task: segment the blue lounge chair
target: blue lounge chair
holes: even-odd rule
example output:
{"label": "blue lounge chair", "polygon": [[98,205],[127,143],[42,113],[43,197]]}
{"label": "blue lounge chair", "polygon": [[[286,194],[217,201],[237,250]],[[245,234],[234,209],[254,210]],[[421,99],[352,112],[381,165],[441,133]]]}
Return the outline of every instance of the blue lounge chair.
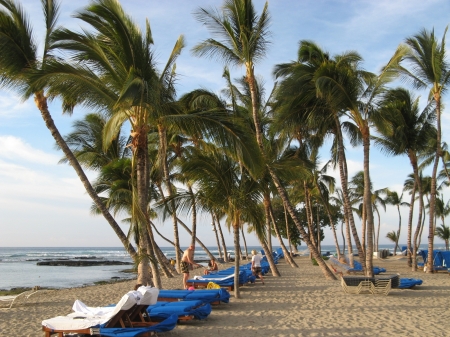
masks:
{"label": "blue lounge chair", "polygon": [[423,281],[419,279],[407,278],[401,278],[400,281],[398,288],[403,289],[410,289],[416,286],[416,285],[420,285],[424,282]]}
{"label": "blue lounge chair", "polygon": [[141,335],[148,332],[159,332],[168,331],[174,328],[179,316],[168,315],[163,321],[159,323],[136,321],[130,318],[136,313],[138,305],[134,292],[129,292],[123,296],[117,304],[112,306],[95,308],[85,307],[86,311],[82,313],[75,312],[66,316],[60,316],[42,321],[42,328],[45,337],[49,337],[55,334],[61,337],[65,334],[73,333],[76,334],[100,334],[106,336],[117,336],[132,337]]}
{"label": "blue lounge chair", "polygon": [[230,293],[225,289],[222,288],[218,289],[191,290],[160,290],[158,298],[158,301],[163,301],[170,302],[168,301],[191,300],[200,300],[203,302],[213,304],[228,303],[230,298]]}
{"label": "blue lounge chair", "polygon": [[178,320],[189,320],[194,318],[200,320],[204,319],[208,317],[212,310],[210,303],[205,303],[200,300],[195,301],[189,301],[167,302],[157,302],[156,304],[148,306],[146,309],[147,314],[148,314],[151,321],[155,321],[164,320],[174,314],[178,316]]}
{"label": "blue lounge chair", "polygon": [[[444,255],[446,256],[445,252],[437,250],[433,250],[433,269],[436,273],[437,272],[441,271],[448,272],[448,268],[449,266],[445,264]],[[428,250],[422,250],[418,252],[420,253],[419,254],[422,258],[424,262],[422,263],[418,263],[418,268],[422,268],[427,264],[428,254]]]}
{"label": "blue lounge chair", "polygon": [[112,328],[100,327],[97,329],[92,329],[91,334],[97,334],[101,336],[114,337],[135,337],[152,332],[165,332],[173,330],[175,328],[179,318],[176,314],[174,314],[169,316],[165,319],[153,325],[147,325],[142,327],[136,328]]}

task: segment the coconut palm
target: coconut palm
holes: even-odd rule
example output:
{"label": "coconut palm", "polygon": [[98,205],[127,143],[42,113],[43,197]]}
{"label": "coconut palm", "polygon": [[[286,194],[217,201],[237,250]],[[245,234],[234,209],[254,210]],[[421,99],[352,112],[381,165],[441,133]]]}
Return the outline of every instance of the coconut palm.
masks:
{"label": "coconut palm", "polygon": [[387,233],[386,238],[387,238],[394,243],[397,244],[398,240],[398,239],[397,235],[395,231],[392,231]]}
{"label": "coconut palm", "polygon": [[448,200],[446,204],[444,201],[444,197],[443,194],[439,194],[441,195],[436,199],[436,203],[435,216],[440,218],[442,222],[443,225],[445,225],[445,217],[447,217],[450,213],[450,200]]}
{"label": "coconut palm", "polygon": [[[352,145],[357,145],[361,139],[360,133],[355,125],[345,120],[341,122],[343,108],[330,101],[333,95],[319,86],[336,75],[338,70],[347,73],[345,69],[352,69],[362,59],[357,53],[345,53],[332,58],[312,41],[300,41],[297,61],[276,66],[275,75],[283,78],[279,91],[284,102],[281,107],[281,120],[286,121],[293,120],[299,125],[309,124],[322,132],[318,134],[331,134],[334,138],[332,151],[333,161],[339,165],[340,178],[344,200],[344,210],[347,224],[349,225],[363,265],[365,265],[365,258],[364,249],[360,242],[352,213],[348,188],[348,175],[345,156],[343,131],[347,132]],[[335,91],[337,96],[342,90],[344,86]],[[354,263],[351,255],[349,263]]]}
{"label": "coconut palm", "polygon": [[34,83],[34,74],[45,67],[49,62],[53,61],[54,41],[54,35],[59,9],[59,2],[50,0],[41,0],[46,29],[44,39],[44,44],[41,55],[38,54],[39,48],[33,36],[31,26],[26,14],[18,2],[11,0],[0,0],[1,7],[0,12],[0,86],[16,90],[26,99],[33,95],[35,103],[41,114],[46,126],[81,181],[87,192],[121,241],[125,248],[132,258],[136,259],[136,252],[124,233],[104,205],[94,190],[79,163],[65,142],[54,122],[47,105],[47,97],[45,80],[40,84]]}
{"label": "coconut palm", "polygon": [[[430,88],[428,99],[433,103],[436,110],[436,149],[435,158],[432,171],[431,180],[430,213],[434,215],[437,195],[437,185],[436,180],[439,161],[442,154],[441,133],[442,96],[446,89],[450,81],[450,70],[446,54],[445,41],[447,27],[440,42],[435,35],[433,28],[431,31],[424,29],[417,34],[406,39],[404,44],[400,45],[396,53],[407,63],[406,67],[402,66],[400,62],[393,70],[398,74],[405,78],[410,79],[415,88]],[[433,216],[430,216],[429,225],[428,248],[427,273],[433,273],[433,257],[432,259],[434,240],[434,221]]]}
{"label": "coconut palm", "polygon": [[435,233],[436,236],[445,241],[446,251],[450,250],[449,249],[450,232],[450,228],[443,223],[442,222],[441,226],[437,227]]}
{"label": "coconut palm", "polygon": [[[241,227],[244,223],[244,219],[248,220],[251,218],[253,223],[262,222],[262,214],[259,204],[262,198],[258,188],[258,184],[244,171],[241,171],[241,166],[230,157],[219,151],[205,153],[199,152],[197,156],[188,161],[184,161],[181,165],[185,175],[190,177],[195,183],[198,190],[202,192],[203,204],[208,212],[212,209],[208,206],[212,204],[226,214],[228,224],[233,228],[234,238],[235,260],[235,268],[236,272],[234,278],[235,284],[239,284],[239,273],[240,251],[239,236]],[[235,297],[240,298],[239,287],[235,286]],[[256,228],[264,228],[261,226],[256,226]]]}
{"label": "coconut palm", "polygon": [[[375,120],[379,136],[375,138],[375,145],[380,147],[382,152],[388,155],[407,155],[413,170],[413,177],[415,182],[410,187],[411,192],[415,185],[419,195],[419,208],[422,210],[424,206],[423,203],[421,181],[418,162],[418,156],[428,151],[430,140],[436,137],[436,130],[433,124],[435,118],[435,114],[431,105],[427,105],[423,110],[419,110],[419,99],[414,97],[409,91],[402,88],[396,88],[386,92],[380,104],[379,119]],[[408,223],[407,245],[408,249],[408,264],[411,265],[412,261],[411,247],[413,203],[415,197],[413,192]],[[420,227],[422,214],[419,210],[418,228]]]}
{"label": "coconut palm", "polygon": [[[215,57],[234,66],[244,66],[246,71],[245,78],[249,86],[251,94],[252,112],[255,136],[261,153],[264,154],[264,143],[260,112],[257,97],[257,88],[255,78],[255,66],[264,56],[269,43],[268,37],[269,33],[268,28],[270,21],[270,16],[268,10],[268,3],[266,3],[260,15],[257,15],[251,0],[225,0],[222,9],[222,13],[213,9],[209,10],[200,7],[195,13],[196,18],[209,29],[213,34],[222,40],[217,40],[210,38],[200,43],[193,48],[193,53],[198,56],[206,56]],[[301,233],[308,247],[327,278],[336,279],[322,259],[320,254],[310,241],[305,231],[297,217],[293,206],[290,202],[287,194],[279,178],[271,167],[267,165],[269,173],[287,210]]]}
{"label": "coconut palm", "polygon": [[386,191],[386,196],[385,203],[396,207],[398,212],[399,220],[399,225],[398,230],[396,234],[397,241],[394,250],[394,255],[396,255],[396,253],[398,246],[398,239],[400,238],[401,228],[401,219],[400,206],[409,206],[409,204],[405,202],[402,201],[403,196],[403,192],[400,197],[396,191],[390,191],[388,188]]}

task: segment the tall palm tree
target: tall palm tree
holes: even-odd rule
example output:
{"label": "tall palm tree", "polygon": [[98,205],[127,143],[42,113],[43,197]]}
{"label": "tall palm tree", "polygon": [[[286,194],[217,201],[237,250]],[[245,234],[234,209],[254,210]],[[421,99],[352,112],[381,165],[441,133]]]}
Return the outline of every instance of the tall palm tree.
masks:
{"label": "tall palm tree", "polygon": [[54,41],[54,35],[59,9],[58,1],[48,0],[41,0],[46,29],[44,39],[44,44],[41,55],[38,54],[39,48],[33,36],[31,25],[20,4],[12,0],[0,0],[1,7],[0,12],[0,86],[17,90],[25,99],[33,95],[35,103],[41,114],[46,126],[83,184],[88,194],[92,199],[116,234],[131,257],[136,260],[136,252],[126,236],[93,189],[81,166],[65,142],[54,122],[48,108],[47,99],[48,95],[45,91],[46,85],[45,79],[41,84],[34,83],[34,74],[38,71],[44,69],[48,63],[53,61]]}
{"label": "tall palm tree", "polygon": [[[417,34],[406,39],[405,43],[399,46],[396,53],[401,58],[408,63],[407,67],[403,67],[400,62],[393,70],[398,74],[412,81],[413,85],[417,88],[430,88],[429,95],[429,101],[434,103],[436,111],[436,149],[435,158],[432,171],[431,181],[430,213],[434,215],[437,195],[437,183],[436,183],[438,164],[442,153],[441,128],[442,96],[450,82],[450,69],[446,54],[445,41],[447,27],[440,42],[435,35],[433,28],[431,31],[424,29]],[[430,215],[429,225],[428,248],[428,260],[427,273],[433,273],[433,257],[432,259],[434,240],[434,217]]]}
{"label": "tall palm tree", "polygon": [[[427,151],[429,146],[429,141],[436,136],[436,130],[433,124],[435,116],[432,106],[428,105],[422,110],[419,109],[419,99],[414,97],[409,91],[402,88],[396,88],[386,92],[379,106],[380,112],[379,117],[375,122],[379,136],[375,138],[375,145],[380,147],[381,151],[389,155],[407,155],[413,170],[413,177],[415,182],[410,187],[411,192],[415,185],[419,195],[419,208],[422,210],[424,206],[423,202],[420,172],[419,173],[418,157],[420,154]],[[413,208],[413,202],[415,197],[413,193],[410,205],[410,210],[408,224],[407,246],[408,248],[408,264],[412,266],[412,251],[411,247]],[[420,227],[422,212],[419,211],[418,227]]]}
{"label": "tall palm tree", "polygon": [[[333,159],[339,166],[340,178],[344,200],[344,211],[346,222],[350,228],[363,265],[365,266],[365,254],[357,232],[351,208],[348,186],[348,175],[345,156],[343,131],[347,131],[351,145],[357,145],[361,139],[361,135],[356,126],[347,120],[341,121],[342,113],[347,109],[333,103],[332,99],[333,95],[323,88],[328,78],[332,82],[332,76],[337,76],[338,71],[347,73],[346,69],[353,69],[362,58],[356,53],[345,53],[332,58],[312,41],[300,41],[297,61],[276,66],[275,75],[283,78],[279,91],[283,102],[280,109],[281,115],[281,120],[286,121],[294,120],[298,125],[310,124],[324,134],[331,134],[334,138],[332,150]],[[334,91],[337,99],[344,86]],[[349,263],[354,263],[351,255]],[[341,77],[345,79],[346,75]]]}
{"label": "tall palm tree", "polygon": [[[225,0],[222,7],[222,12],[200,8],[195,12],[196,18],[209,29],[213,34],[222,40],[217,40],[210,38],[200,43],[193,48],[193,53],[198,56],[207,56],[216,57],[228,64],[245,67],[246,73],[246,80],[251,91],[252,114],[255,130],[255,136],[261,153],[264,154],[264,148],[263,131],[261,126],[255,77],[255,64],[263,58],[269,43],[268,37],[269,33],[268,28],[270,21],[270,16],[268,10],[268,3],[266,2],[261,14],[257,15],[251,0]],[[327,278],[336,279],[322,259],[320,254],[310,241],[296,214],[294,207],[290,202],[287,193],[275,171],[267,164],[269,173],[289,213],[299,230],[303,235],[305,242]]]}

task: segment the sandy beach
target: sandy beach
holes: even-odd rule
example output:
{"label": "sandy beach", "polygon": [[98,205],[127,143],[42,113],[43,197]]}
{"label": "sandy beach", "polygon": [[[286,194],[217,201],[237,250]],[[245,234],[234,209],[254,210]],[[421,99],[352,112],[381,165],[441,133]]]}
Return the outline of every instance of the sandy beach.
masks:
{"label": "sandy beach", "polygon": [[[313,266],[307,257],[296,257],[299,268],[293,269],[281,259],[278,265],[282,277],[273,277],[269,274],[265,277],[266,285],[259,283],[242,287],[240,299],[231,298],[230,303],[214,306],[211,315],[204,321],[193,320],[179,324],[173,331],[159,334],[167,337],[246,336],[409,336],[448,336],[450,328],[449,318],[450,288],[450,278],[448,273],[425,274],[421,271],[412,273],[407,266],[405,258],[393,257],[386,259],[374,259],[374,265],[386,268],[386,274],[400,273],[400,277],[419,278],[425,282],[414,289],[392,289],[388,296],[363,294],[357,295],[344,294],[339,281],[329,281],[324,279],[318,266]],[[42,336],[41,321],[55,316],[69,314],[74,301],[78,299],[91,306],[99,306],[117,302],[122,295],[133,288],[135,281],[129,281],[112,284],[57,290],[42,290],[25,299],[18,299],[11,309],[5,309],[6,304],[0,304],[0,336]],[[172,279],[163,278],[164,289],[179,289],[181,285],[181,275]],[[191,276],[200,274],[200,270],[194,270]],[[229,267],[222,264],[221,269]]]}

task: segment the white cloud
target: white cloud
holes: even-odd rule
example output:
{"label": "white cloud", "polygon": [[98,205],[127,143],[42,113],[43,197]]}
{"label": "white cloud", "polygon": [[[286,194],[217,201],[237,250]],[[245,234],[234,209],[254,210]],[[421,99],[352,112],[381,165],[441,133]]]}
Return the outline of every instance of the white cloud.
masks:
{"label": "white cloud", "polygon": [[59,161],[60,157],[55,155],[46,153],[38,149],[33,148],[31,145],[25,142],[21,139],[17,137],[13,136],[5,135],[0,135],[0,159],[3,158],[10,160],[25,160],[25,161],[39,164],[54,165]]}
{"label": "white cloud", "polygon": [[0,118],[3,119],[21,118],[24,112],[28,111],[32,109],[32,105],[29,100],[24,102],[22,102],[21,98],[13,94],[6,92],[0,92]]}

